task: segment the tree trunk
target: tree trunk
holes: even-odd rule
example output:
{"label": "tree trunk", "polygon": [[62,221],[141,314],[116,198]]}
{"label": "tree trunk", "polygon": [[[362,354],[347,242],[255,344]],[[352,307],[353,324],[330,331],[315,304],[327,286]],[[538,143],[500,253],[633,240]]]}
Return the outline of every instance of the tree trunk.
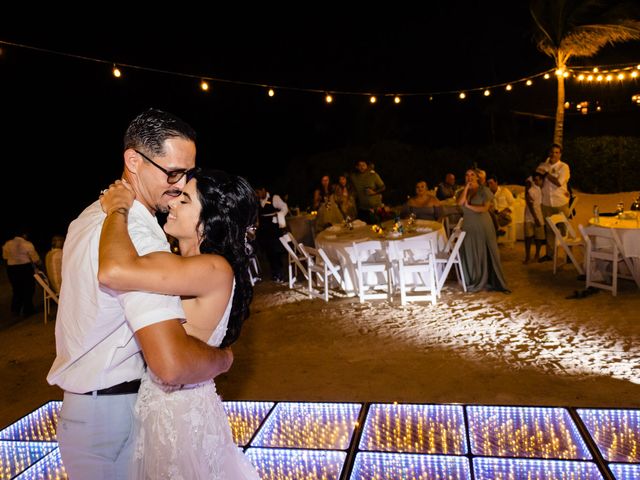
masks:
{"label": "tree trunk", "polygon": [[[564,104],[565,102],[565,89],[564,76],[562,75],[556,75],[557,81],[557,101],[556,116],[554,134],[554,142],[562,147],[563,139],[564,122],[565,108]],[[565,68],[559,67],[559,70],[563,72]]]}

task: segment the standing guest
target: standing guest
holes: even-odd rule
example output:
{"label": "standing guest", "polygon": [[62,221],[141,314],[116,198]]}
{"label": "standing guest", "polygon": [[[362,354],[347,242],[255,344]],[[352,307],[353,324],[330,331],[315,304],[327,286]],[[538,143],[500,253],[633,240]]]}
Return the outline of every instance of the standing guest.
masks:
{"label": "standing guest", "polygon": [[478,174],[472,168],[466,171],[465,179],[466,183],[458,198],[458,204],[462,207],[464,220],[462,228],[466,233],[461,249],[461,259],[468,290],[472,292],[484,289],[501,291],[509,293],[502,269],[495,231],[492,221],[488,212],[493,198],[491,191],[485,186],[479,185]]}
{"label": "standing guest", "polygon": [[64,236],[60,235],[54,235],[52,238],[52,244],[51,248],[45,257],[45,265],[46,273],[50,283],[51,288],[53,289],[55,293],[59,294],[62,280],[62,256],[63,252]]}
{"label": "standing guest", "polygon": [[313,196],[313,210],[318,210],[322,204],[325,204],[329,202],[329,198],[333,192],[332,191],[329,175],[322,175],[320,183],[314,191]]}
{"label": "standing guest", "polygon": [[528,264],[530,260],[530,251],[532,243],[535,242],[535,252],[534,261],[539,260],[541,247],[544,242],[545,238],[544,220],[542,215],[541,202],[542,195],[540,187],[543,181],[542,177],[539,173],[535,173],[532,177],[528,177],[525,181],[525,203],[526,201],[524,232],[525,254],[524,264]]}
{"label": "standing guest", "polygon": [[343,173],[338,178],[338,182],[335,186],[334,193],[335,202],[336,202],[344,218],[348,218],[352,220],[356,218],[357,214],[356,203],[356,197],[355,190],[349,179],[348,173]]}
{"label": "standing guest", "polygon": [[3,258],[7,263],[7,275],[12,288],[11,312],[13,316],[18,316],[22,314],[25,317],[32,315],[35,311],[33,303],[33,297],[35,290],[34,270],[33,265],[40,263],[40,258],[33,244],[28,239],[28,233],[21,232],[12,239],[7,241],[2,248],[2,254]]}
{"label": "standing guest", "polygon": [[458,187],[455,183],[455,177],[453,173],[447,173],[444,181],[438,184],[436,191],[436,196],[441,202],[450,198],[454,198]]}
{"label": "standing guest", "polygon": [[377,173],[370,169],[369,164],[364,160],[360,160],[356,162],[356,172],[352,174],[351,179],[355,189],[356,195],[357,212],[358,218],[370,224],[375,222],[375,210],[382,206],[382,194],[385,190],[385,184]]}
{"label": "standing guest", "polygon": [[[537,167],[536,171],[542,175],[544,179],[542,186],[542,214],[544,218],[548,217],[554,214],[563,213],[568,218],[570,214],[569,209],[569,193],[567,187],[570,176],[570,169],[568,165],[561,160],[562,150],[561,146],[557,144],[553,144],[550,150],[548,159]],[[555,236],[552,230],[545,222],[546,245],[546,254],[538,260],[541,262],[553,260],[552,253],[554,250]],[[564,225],[560,225],[559,228],[562,234],[565,235]]]}
{"label": "standing guest", "polygon": [[[134,409],[141,380],[147,365],[161,382],[174,386],[204,382],[228,370],[232,361],[232,351],[210,346],[198,338],[188,335],[182,325],[186,317],[179,296],[141,291],[123,291],[101,286],[98,281],[99,243],[103,223],[111,216],[124,213],[116,209],[107,217],[97,199],[70,224],[65,241],[62,280],[55,331],[57,356],[47,377],[48,383],[60,386],[65,392],[59,417],[57,434],[61,456],[70,479],[127,479],[134,446]],[[169,212],[169,202],[180,196],[187,180],[194,172],[196,152],[195,131],[181,119],[160,110],[150,109],[137,116],[129,125],[124,138],[124,176],[137,198],[128,212],[127,221],[132,243],[140,255],[161,251],[169,253],[170,247],[165,234],[154,216],[156,212]],[[179,272],[166,270],[165,275],[175,277]]]}
{"label": "standing guest", "polygon": [[269,264],[272,280],[278,283],[284,283],[284,272],[283,255],[286,253],[279,239],[285,233],[286,223],[285,217],[288,212],[288,207],[284,200],[277,194],[271,195],[263,184],[262,185],[255,189],[259,200],[259,217],[256,238],[258,244],[266,257]]}

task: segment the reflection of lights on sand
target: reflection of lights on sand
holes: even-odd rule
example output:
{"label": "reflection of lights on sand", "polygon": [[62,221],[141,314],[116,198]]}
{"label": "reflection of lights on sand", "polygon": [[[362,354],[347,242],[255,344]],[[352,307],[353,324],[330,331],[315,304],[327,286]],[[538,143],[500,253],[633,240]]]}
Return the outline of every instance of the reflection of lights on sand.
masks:
{"label": "reflection of lights on sand", "polygon": [[[490,296],[456,293],[448,297],[444,295],[437,305],[412,304],[406,307],[378,302],[360,304],[349,299],[332,298],[329,303],[340,302],[322,310],[323,317],[330,321],[333,329],[339,328],[349,332],[357,332],[359,327],[389,346],[403,344],[425,350],[434,348],[450,350],[452,354],[489,365],[507,364],[514,369],[532,369],[557,375],[574,376],[608,376],[640,384],[640,371],[638,364],[640,345],[623,336],[607,325],[568,319],[543,307],[520,306],[502,310],[498,299],[492,302]],[[317,314],[316,307],[307,309],[305,303],[310,302],[301,287],[299,292],[289,290],[256,296],[255,309],[296,303],[296,317]]]}

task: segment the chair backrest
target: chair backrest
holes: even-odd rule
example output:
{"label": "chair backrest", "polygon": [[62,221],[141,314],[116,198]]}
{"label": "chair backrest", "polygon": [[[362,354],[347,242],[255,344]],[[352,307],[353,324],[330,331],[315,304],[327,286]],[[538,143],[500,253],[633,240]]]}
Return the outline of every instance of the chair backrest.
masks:
{"label": "chair backrest", "polygon": [[391,242],[389,246],[391,259],[393,260],[402,258],[405,261],[413,262],[418,261],[425,261],[429,259],[429,255],[437,253],[434,249],[434,245],[422,236],[411,237]]}
{"label": "chair backrest", "polygon": [[611,251],[612,255],[616,256],[622,253],[620,242],[613,229],[596,226],[586,226],[579,225],[579,229],[587,245],[587,248],[591,251],[599,250],[600,251]]}
{"label": "chair backrest", "polygon": [[57,305],[58,301],[58,296],[49,285],[49,282],[46,276],[42,271],[39,270],[34,273],[34,277],[37,283],[42,287],[44,291],[46,296],[50,298],[56,302]]}
{"label": "chair backrest", "polygon": [[389,257],[386,246],[386,242],[375,240],[368,240],[370,241],[358,242],[353,242],[352,245],[353,251],[352,255],[353,255],[352,261],[356,262],[359,264],[363,262],[375,262],[388,261]]}
{"label": "chair backrest", "polygon": [[[560,238],[567,240],[576,240],[579,238],[576,233],[573,227],[567,218],[561,211],[560,213],[554,214],[546,218],[547,223],[554,233],[558,242]],[[565,227],[565,232],[564,236],[560,231],[557,226],[559,224],[563,224]]]}
{"label": "chair backrest", "polygon": [[287,233],[278,238],[287,252],[289,260],[289,263],[294,263],[301,271],[307,278],[307,268],[303,265],[302,261],[306,261],[307,255],[305,251],[300,248],[300,244],[295,240],[291,234]]}
{"label": "chair backrest", "polygon": [[569,213],[569,217],[567,218],[574,218],[577,212],[575,210],[576,205],[578,202],[579,197],[574,195],[572,198],[568,208]]}
{"label": "chair backrest", "polygon": [[333,275],[337,282],[342,285],[343,281],[338,268],[330,259],[326,253],[321,247],[317,248],[310,247],[300,244],[300,246],[307,256],[307,261],[318,266],[322,267],[326,266],[329,274]]}

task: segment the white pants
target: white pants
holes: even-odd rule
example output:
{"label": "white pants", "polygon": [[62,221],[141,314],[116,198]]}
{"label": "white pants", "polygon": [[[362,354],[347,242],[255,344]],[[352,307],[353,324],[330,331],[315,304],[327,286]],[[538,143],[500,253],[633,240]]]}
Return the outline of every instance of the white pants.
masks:
{"label": "white pants", "polygon": [[64,466],[70,480],[83,480],[87,479],[98,480],[126,480],[133,450],[133,415],[137,394],[107,395],[82,395],[65,392],[57,428],[57,437]]}

